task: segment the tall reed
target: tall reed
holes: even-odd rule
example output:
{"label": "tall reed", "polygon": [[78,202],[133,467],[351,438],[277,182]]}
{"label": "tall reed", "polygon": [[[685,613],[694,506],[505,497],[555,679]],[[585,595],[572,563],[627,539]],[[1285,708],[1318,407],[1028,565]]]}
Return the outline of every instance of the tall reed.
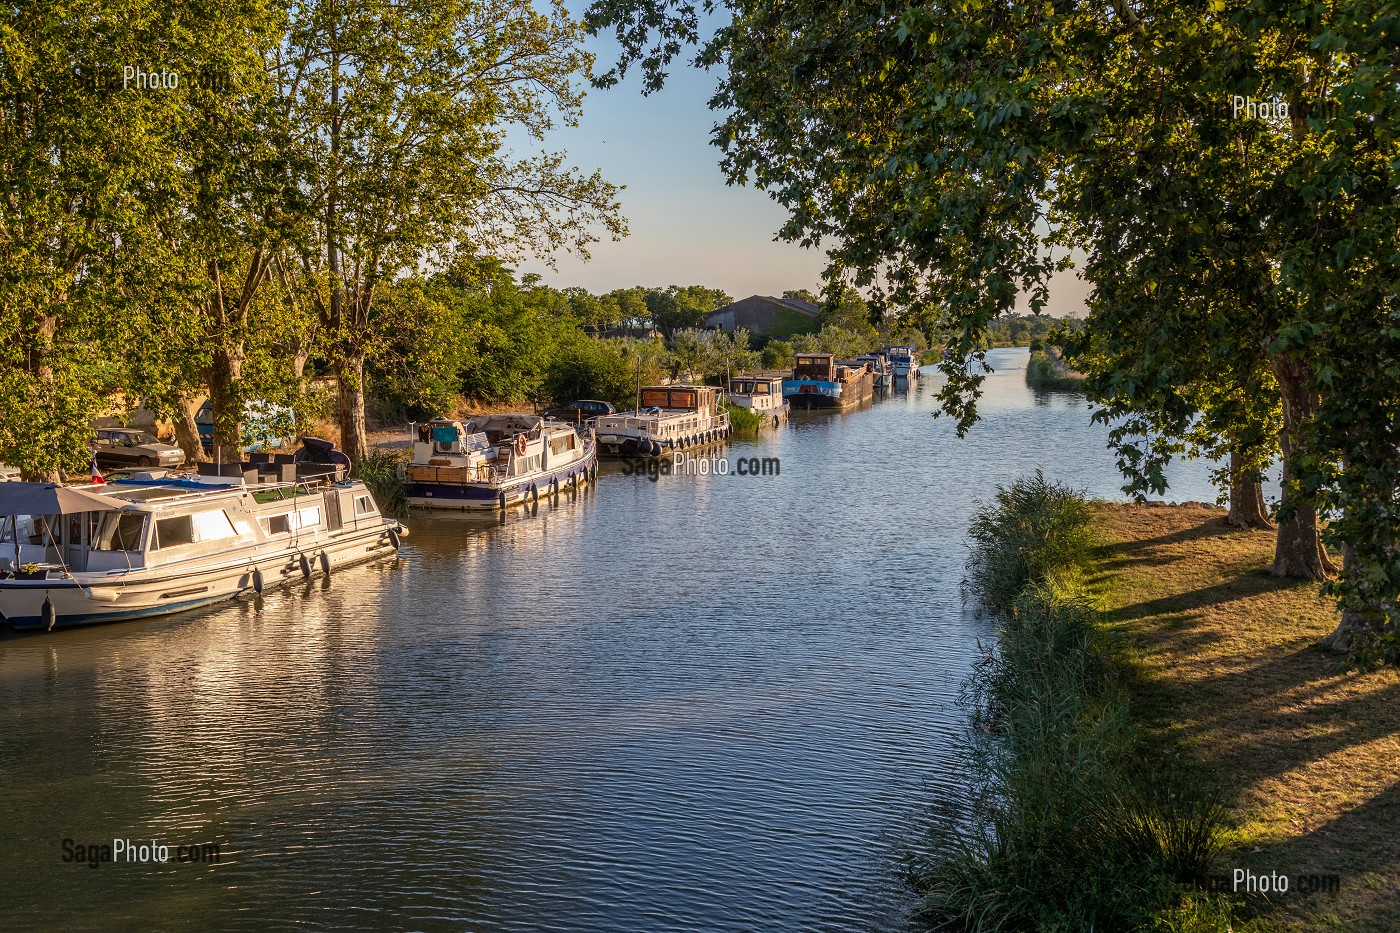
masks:
{"label": "tall reed", "polygon": [[1092,557],[1089,506],[1080,493],[1049,482],[1038,472],[998,490],[993,502],[980,506],[971,524],[967,591],[1000,613],[998,647],[983,654],[964,690],[978,728],[964,746],[963,775],[971,791],[971,807],[934,821],[925,848],[910,860],[924,915],[944,927],[983,931],[1124,931],[1142,929],[1225,930],[1234,922],[1228,903],[1196,893],[1219,852],[1226,812],[1208,790],[1192,786],[1149,748],[1134,717],[1123,664],[1102,633],[1083,577]]}

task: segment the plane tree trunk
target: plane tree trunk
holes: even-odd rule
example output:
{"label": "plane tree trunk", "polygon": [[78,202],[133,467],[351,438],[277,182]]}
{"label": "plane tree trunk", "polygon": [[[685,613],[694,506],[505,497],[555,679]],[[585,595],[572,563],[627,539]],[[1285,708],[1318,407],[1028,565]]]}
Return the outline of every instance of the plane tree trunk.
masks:
{"label": "plane tree trunk", "polygon": [[1257,471],[1249,467],[1245,456],[1237,450],[1230,450],[1230,474],[1229,507],[1226,520],[1230,525],[1243,529],[1273,529],[1264,502],[1262,488],[1262,479]]}
{"label": "plane tree trunk", "polygon": [[1280,441],[1283,462],[1282,497],[1277,531],[1275,557],[1270,571],[1277,576],[1323,580],[1335,573],[1337,569],[1329,557],[1321,540],[1316,509],[1306,498],[1298,487],[1293,464],[1303,427],[1317,410],[1317,402],[1308,384],[1306,365],[1294,355],[1275,355],[1270,359],[1282,396],[1283,426]]}
{"label": "plane tree trunk", "polygon": [[195,419],[196,407],[191,399],[183,393],[176,395],[172,418],[176,441],[182,450],[188,465],[194,465],[205,460],[203,449]]}
{"label": "plane tree trunk", "polygon": [[[41,387],[41,394],[53,397],[55,379],[54,372],[45,350],[51,346],[58,331],[58,316],[50,313],[40,315],[31,347],[27,355],[26,368],[31,378]],[[59,482],[63,478],[58,464],[51,461],[44,467],[26,467],[21,470],[23,480],[41,482]]]}
{"label": "plane tree trunk", "polygon": [[209,384],[213,423],[213,450],[219,462],[231,462],[241,459],[242,444],[241,437],[242,405],[238,390],[242,374],[243,357],[241,343],[231,341],[216,346],[212,349]]}
{"label": "plane tree trunk", "polygon": [[341,448],[356,467],[368,456],[368,444],[366,423],[364,382],[365,376],[365,356],[362,351],[350,350],[340,355],[335,364],[338,389],[338,418],[341,434]]}

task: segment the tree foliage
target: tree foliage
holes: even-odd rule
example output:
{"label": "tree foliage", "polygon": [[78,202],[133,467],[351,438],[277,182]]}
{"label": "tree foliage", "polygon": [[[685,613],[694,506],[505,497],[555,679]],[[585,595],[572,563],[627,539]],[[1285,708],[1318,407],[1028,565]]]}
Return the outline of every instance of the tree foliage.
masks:
{"label": "tree foliage", "polygon": [[[758,183],[789,211],[781,237],[829,251],[835,270],[869,292],[873,307],[894,306],[953,337],[940,400],[963,432],[975,421],[981,368],[961,365],[978,354],[990,324],[1022,300],[1041,311],[1049,278],[1074,248],[1087,255],[1083,273],[1095,288],[1090,327],[1102,368],[1090,385],[1101,400],[1168,440],[1142,449],[1120,444],[1130,475],[1154,489],[1153,458],[1178,445],[1227,448],[1258,464],[1259,440],[1279,424],[1285,493],[1275,570],[1323,575],[1331,565],[1317,538],[1316,509],[1336,509],[1330,532],[1345,545],[1349,567],[1336,589],[1350,613],[1385,643],[1400,592],[1396,480],[1394,313],[1398,263],[1396,107],[1400,105],[1394,49],[1400,46],[1400,12],[1383,0],[1322,4],[1223,0],[1205,7],[1169,2],[1002,4],[984,1],[904,5],[730,0],[730,21],[702,43],[696,6],[686,0],[597,0],[587,15],[592,29],[614,28],[623,52],[608,81],[638,64],[653,87],[686,42],[700,43],[698,64],[723,65],[715,139],[730,181]],[[1240,111],[1250,100],[1286,103],[1284,120]]]}

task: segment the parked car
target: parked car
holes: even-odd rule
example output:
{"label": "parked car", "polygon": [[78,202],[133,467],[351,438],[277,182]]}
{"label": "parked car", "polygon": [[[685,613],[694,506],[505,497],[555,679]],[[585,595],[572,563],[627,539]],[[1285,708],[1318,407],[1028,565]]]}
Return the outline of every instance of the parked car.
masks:
{"label": "parked car", "polygon": [[581,424],[603,415],[609,415],[615,412],[614,406],[605,401],[593,400],[577,400],[565,405],[555,407],[542,412],[542,416],[566,423]]}
{"label": "parked car", "polygon": [[6,464],[0,463],[0,482],[9,481],[17,481],[21,479],[21,471],[17,468],[10,467]]}
{"label": "parked car", "polygon": [[176,468],[184,464],[185,459],[183,451],[178,447],[163,443],[150,433],[134,428],[99,428],[96,433],[92,446],[97,463],[101,466],[130,466]]}
{"label": "parked car", "polygon": [[[241,430],[244,452],[254,452],[270,448],[292,446],[295,442],[295,418],[291,408],[260,400],[245,401]],[[195,419],[201,443],[207,452],[213,447],[213,422],[212,401],[206,400],[196,414]]]}

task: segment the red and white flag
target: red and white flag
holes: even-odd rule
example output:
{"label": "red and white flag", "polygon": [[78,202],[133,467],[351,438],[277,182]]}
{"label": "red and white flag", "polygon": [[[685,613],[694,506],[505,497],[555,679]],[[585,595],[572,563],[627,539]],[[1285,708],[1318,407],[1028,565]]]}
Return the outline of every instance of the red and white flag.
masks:
{"label": "red and white flag", "polygon": [[94,485],[105,485],[106,481],[99,470],[95,455],[92,460],[91,469],[91,483]]}

